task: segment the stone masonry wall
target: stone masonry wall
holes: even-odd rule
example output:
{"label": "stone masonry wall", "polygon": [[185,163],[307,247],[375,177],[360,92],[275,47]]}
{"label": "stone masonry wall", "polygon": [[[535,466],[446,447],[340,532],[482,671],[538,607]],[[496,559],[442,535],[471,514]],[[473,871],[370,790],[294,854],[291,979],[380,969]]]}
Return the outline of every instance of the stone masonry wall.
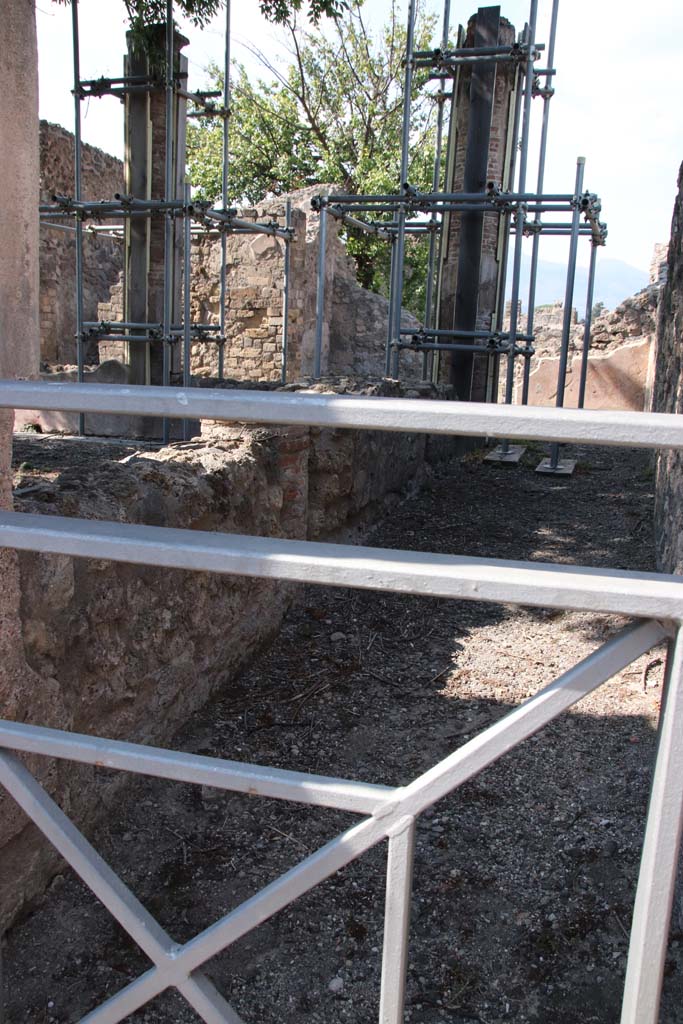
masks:
{"label": "stone masonry wall", "polygon": [[[674,207],[668,259],[667,279],[660,296],[656,338],[656,365],[652,407],[654,412],[683,413],[683,164],[679,173],[677,198]],[[662,451],[657,454],[655,522],[655,533],[659,567],[666,572],[683,573],[683,456],[681,452]]]}
{"label": "stone masonry wall", "polygon": [[[225,376],[242,380],[280,380],[282,359],[284,243],[264,235],[241,236],[227,238],[227,279]],[[376,377],[384,375],[388,309],[387,299],[362,288],[356,280],[354,266],[340,238],[338,222],[328,219],[321,373]],[[319,216],[310,206],[312,196],[326,193],[332,186],[317,185],[290,194],[295,239],[290,248],[290,275],[287,379],[291,381],[312,373],[314,364]],[[206,238],[195,244],[192,259],[192,317],[200,322],[217,322],[219,313],[220,241]],[[215,342],[194,341],[192,345],[191,371],[198,376],[217,376],[218,350]],[[239,214],[244,219],[285,223],[285,196]],[[421,357],[408,350],[401,355],[401,378],[411,379],[421,376]],[[418,327],[417,320],[404,311],[402,325]]]}
{"label": "stone masonry wall", "polygon": [[[241,380],[279,380],[281,375],[283,314],[284,242],[268,235],[234,235],[227,238],[226,338],[224,362],[224,376]],[[221,246],[218,239],[204,238],[194,245],[192,256],[192,317],[195,322],[217,323],[219,319]],[[299,366],[302,342],[305,293],[305,215],[301,209],[293,209],[292,216],[295,238],[290,247],[290,271],[288,357],[292,366]],[[216,376],[218,369],[218,345],[213,341],[194,340],[192,344],[191,357],[192,372],[198,376]],[[240,211],[242,219],[263,222],[274,220],[281,226],[285,225],[284,201],[273,201],[254,210]]]}
{"label": "stone masonry wall", "polygon": [[[43,678],[48,702],[26,702],[18,717],[41,725],[153,744],[167,744],[189,715],[220,688],[230,683],[260,648],[274,636],[295,593],[293,586],[271,581],[176,571],[34,553],[20,554],[22,647],[29,667]],[[21,511],[300,539],[354,539],[406,489],[419,485],[430,461],[448,453],[448,445],[434,445],[423,435],[295,428],[254,429],[239,425],[204,423],[201,437],[192,444],[139,452],[117,461],[104,446],[93,453],[92,444],[33,436],[25,442],[35,448],[30,475],[20,469],[15,478],[16,508]],[[19,814],[14,829],[0,838],[0,930],[35,896],[58,867],[58,857]],[[87,827],[105,813],[115,813],[115,797],[126,776],[62,762],[45,764],[49,789],[76,821]],[[55,459],[62,472],[37,471],[42,445],[61,445],[72,454]],[[400,394],[399,387],[385,384],[365,389],[376,394]]]}
{"label": "stone masonry wall", "polygon": [[[73,364],[76,360],[75,321],[75,239],[72,232],[50,227],[43,223],[40,232],[40,312],[41,358],[46,363]],[[122,242],[91,235],[86,230],[84,240],[83,289],[85,319],[93,320],[98,318],[98,303],[106,299],[123,266]],[[53,194],[74,195],[74,139],[72,134],[60,126],[40,121],[40,202],[51,202]],[[115,193],[123,190],[123,165],[121,161],[86,143],[82,148],[82,194],[84,198],[95,200],[112,198]],[[97,350],[86,352],[86,361],[97,361]],[[72,221],[61,222],[72,226]]]}

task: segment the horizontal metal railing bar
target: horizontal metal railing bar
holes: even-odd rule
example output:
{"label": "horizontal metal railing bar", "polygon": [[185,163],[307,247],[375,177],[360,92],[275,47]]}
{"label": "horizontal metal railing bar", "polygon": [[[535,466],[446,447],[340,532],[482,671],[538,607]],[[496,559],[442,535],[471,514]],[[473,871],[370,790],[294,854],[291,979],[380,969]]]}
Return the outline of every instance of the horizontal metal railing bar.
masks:
{"label": "horizontal metal railing bar", "polygon": [[67,412],[129,414],[262,423],[441,434],[635,447],[683,449],[683,416],[674,414],[549,408],[413,399],[388,398],[299,392],[294,393],[166,387],[0,380],[0,408],[57,410]]}
{"label": "horizontal metal railing bar", "polygon": [[595,568],[448,555],[271,538],[2,511],[0,515],[0,546],[180,569],[353,588],[408,593],[434,597],[565,608],[680,621],[683,617],[683,577]]}
{"label": "horizontal metal railing bar", "polygon": [[204,785],[235,792],[345,810],[365,814],[371,813],[394,796],[394,790],[390,787],[301,772],[260,766],[224,759],[167,750],[161,748],[68,732],[0,719],[0,748],[36,754],[181,782]]}

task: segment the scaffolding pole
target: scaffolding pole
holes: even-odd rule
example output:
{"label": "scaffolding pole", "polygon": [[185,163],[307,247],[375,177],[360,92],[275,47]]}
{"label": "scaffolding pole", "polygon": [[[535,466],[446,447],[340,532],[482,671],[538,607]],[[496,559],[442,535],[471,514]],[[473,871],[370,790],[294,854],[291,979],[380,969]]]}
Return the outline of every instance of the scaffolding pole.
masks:
{"label": "scaffolding pole", "polygon": [[291,199],[287,198],[285,209],[285,226],[290,235],[285,241],[283,295],[283,317],[282,332],[281,355],[282,362],[281,367],[281,382],[284,386],[287,381],[287,365],[289,321],[290,274],[292,217]]}
{"label": "scaffolding pole", "polygon": [[[562,334],[556,395],[556,408],[563,408],[564,399],[571,327],[571,321],[579,232],[579,221],[581,209],[579,201],[582,193],[585,164],[585,157],[577,157],[575,186],[577,201],[573,217],[564,303]],[[536,472],[548,474],[571,475],[575,464],[572,460],[559,460],[560,445],[554,442],[550,448],[550,458],[542,460],[536,468]]]}
{"label": "scaffolding pole", "polygon": [[[527,214],[527,205],[521,201],[516,207],[514,220],[515,228],[515,241],[513,253],[513,271],[511,291],[510,321],[509,325],[510,347],[507,357],[505,399],[505,404],[512,404],[514,383],[515,357],[517,353],[516,341],[518,330],[519,308],[519,299],[524,228]],[[528,159],[528,151],[534,78],[533,55],[538,6],[538,0],[531,0],[529,20],[525,33],[528,50],[524,81],[524,95],[518,178],[518,194],[525,194]],[[504,439],[501,444],[489,457],[493,461],[518,462],[525,449],[521,446],[511,446],[508,439]]]}
{"label": "scaffolding pole", "polygon": [[[429,245],[424,318],[425,327],[429,328],[433,326],[435,321],[434,312],[433,289],[433,283],[437,250],[437,228],[439,221],[437,212],[433,211],[431,215],[432,230],[429,239]],[[432,192],[438,192],[441,181],[441,167],[444,106],[446,95],[441,81],[437,98],[438,107],[437,112],[436,141],[432,185]],[[444,51],[448,45],[448,38],[450,22],[450,0],[444,0],[444,6],[441,47]],[[426,381],[429,377],[429,356],[425,354],[422,365],[422,379]]]}
{"label": "scaffolding pole", "polygon": [[[186,182],[184,187],[185,207],[183,239],[183,261],[184,265],[183,278],[183,388],[191,388],[191,294],[190,290],[191,274],[191,216],[189,212],[191,196],[191,185]],[[182,421],[183,441],[190,441],[191,422],[188,418]]]}
{"label": "scaffolding pole", "polygon": [[[231,0],[226,0],[226,12],[224,66],[223,101],[222,165],[221,186],[221,208],[223,212],[227,211],[228,174],[229,162],[229,127],[231,86],[230,73]],[[227,252],[227,236],[224,230],[221,236],[220,297],[219,302],[220,340],[218,351],[218,377],[221,382],[224,378],[224,353],[226,330],[226,301],[227,285],[226,274]]]}
{"label": "scaffolding pole", "polygon": [[394,289],[394,280],[396,272],[396,236],[391,237],[390,261],[389,284],[388,314],[387,335],[385,350],[385,376],[390,378],[391,370],[392,345],[394,340],[393,331],[393,318],[394,310],[392,298]]}
{"label": "scaffolding pole", "polygon": [[[548,51],[548,68],[546,69],[545,84],[541,93],[543,100],[543,106],[537,182],[537,194],[543,194],[549,123],[550,101],[554,92],[549,71],[553,68],[559,5],[559,0],[553,0]],[[533,334],[535,311],[537,273],[538,269],[540,232],[533,235],[527,311],[527,332]],[[527,360],[523,366],[522,404],[527,405],[528,399],[531,363]],[[536,212],[534,224],[541,224],[541,214]]]}
{"label": "scaffolding pole", "polygon": [[[80,202],[82,186],[81,141],[80,51],[79,37],[78,0],[72,0],[73,71],[74,80],[74,198]],[[75,293],[77,368],[78,380],[81,384],[84,380],[83,296],[83,222],[77,218],[75,226]],[[85,431],[85,418],[83,413],[78,414],[78,433],[82,436]]]}
{"label": "scaffolding pole", "polygon": [[581,368],[578,401],[578,408],[584,408],[589,353],[591,338],[592,316],[597,251],[598,245],[594,243],[591,246],[591,251],[587,291],[582,351]]}
{"label": "scaffolding pole", "polygon": [[[404,83],[403,114],[401,145],[400,188],[405,190],[408,184],[411,96],[412,90],[414,33],[416,10],[415,0],[409,0],[406,47],[406,57]],[[400,328],[403,293],[403,269],[405,245],[405,210],[402,206],[398,213],[396,243],[396,267],[393,284],[394,291],[390,298],[393,303],[393,325],[394,341],[400,341],[398,333]],[[391,370],[392,375],[397,378],[399,367],[399,348],[394,346]]]}
{"label": "scaffolding pole", "polygon": [[319,213],[318,251],[317,278],[315,342],[313,375],[315,379],[319,379],[321,375],[324,307],[325,297],[325,273],[327,230],[327,205],[321,205]]}
{"label": "scaffolding pole", "polygon": [[[174,110],[175,106],[174,51],[173,0],[166,0],[166,32],[165,36],[166,66],[165,87],[166,103],[165,150],[165,180],[164,201],[168,204],[172,199],[174,178],[173,165],[175,125]],[[164,387],[170,385],[171,343],[171,327],[173,311],[173,269],[174,223],[171,209],[165,210],[164,255],[163,332],[162,347],[162,382]],[[169,440],[169,421],[165,416],[162,421],[162,440],[165,445]]]}

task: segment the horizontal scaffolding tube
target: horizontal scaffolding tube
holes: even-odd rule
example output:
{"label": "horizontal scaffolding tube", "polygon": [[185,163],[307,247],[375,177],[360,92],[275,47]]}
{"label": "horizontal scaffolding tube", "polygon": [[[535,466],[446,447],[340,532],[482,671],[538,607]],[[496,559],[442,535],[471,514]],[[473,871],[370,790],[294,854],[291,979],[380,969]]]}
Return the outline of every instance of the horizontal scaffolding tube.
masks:
{"label": "horizontal scaffolding tube", "polygon": [[245,233],[265,234],[285,239],[291,238],[292,233],[292,229],[281,228],[272,224],[263,224],[250,221],[242,220],[220,210],[209,209],[203,212],[202,216],[215,221],[225,223],[227,231],[232,228],[237,229]]}
{"label": "horizontal scaffolding tube", "polygon": [[186,389],[171,387],[0,380],[0,408],[57,410],[67,412],[126,414],[262,423],[311,425],[323,427],[433,433],[442,435],[502,437],[570,443],[683,450],[683,415],[637,412],[621,410],[584,410],[513,406],[502,408],[493,404],[310,393],[259,392],[246,390]]}
{"label": "horizontal scaffolding tube", "polygon": [[[495,46],[463,47],[441,50],[418,50],[413,52],[413,60],[419,60],[436,58],[443,59],[466,56],[477,57],[499,55],[509,55],[513,54],[524,58],[528,56],[529,46],[524,44],[514,45],[499,44]],[[537,51],[542,50],[542,45],[536,45],[532,48]]]}
{"label": "horizontal scaffolding tube", "polygon": [[683,614],[683,581],[680,576],[585,567],[414,552],[201,531],[0,511],[0,546],[161,567],[324,585],[415,594],[441,598],[550,607],[680,621]]}
{"label": "horizontal scaffolding tube", "polygon": [[454,68],[478,64],[521,62],[525,59],[517,55],[493,54],[488,56],[472,57],[467,56],[453,57],[443,57],[436,60],[418,59],[415,62],[415,66],[419,68],[429,67],[448,68]]}
{"label": "horizontal scaffolding tube", "polygon": [[[471,353],[484,353],[489,355],[498,354],[505,354],[509,352],[509,345],[503,343],[499,344],[486,345],[466,343],[430,342],[415,341],[415,343],[405,342],[393,343],[394,348],[417,351],[461,351]],[[520,353],[525,350],[517,349]]]}
{"label": "horizontal scaffolding tube", "polygon": [[455,201],[468,202],[479,202],[483,200],[490,200],[500,202],[520,202],[539,201],[573,203],[576,198],[573,194],[564,193],[560,194],[515,193],[509,192],[487,191],[473,193],[455,192],[409,192],[386,194],[360,194],[356,195],[344,194],[320,197],[324,205],[352,205],[356,203],[385,203],[393,201],[401,203],[410,203],[426,201],[443,202]]}
{"label": "horizontal scaffolding tube", "polygon": [[386,240],[390,240],[390,234],[387,228],[365,222],[332,207],[328,207],[329,214],[340,221],[347,226],[373,234]]}
{"label": "horizontal scaffolding tube", "polygon": [[[492,339],[506,339],[510,336],[508,332],[501,332],[486,330],[452,330],[428,328],[421,328],[417,330],[409,328],[402,328],[399,332],[400,334],[415,337],[433,337],[469,338]],[[516,333],[515,338],[527,341],[534,341],[534,335]]]}

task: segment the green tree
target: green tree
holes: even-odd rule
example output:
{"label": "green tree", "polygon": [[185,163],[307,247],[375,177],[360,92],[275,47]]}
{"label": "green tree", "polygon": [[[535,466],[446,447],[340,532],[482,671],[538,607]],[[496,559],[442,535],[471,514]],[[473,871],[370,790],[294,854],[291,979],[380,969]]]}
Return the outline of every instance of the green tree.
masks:
{"label": "green tree", "polygon": [[[235,64],[231,92],[229,196],[232,203],[255,202],[311,184],[333,182],[347,193],[395,193],[399,186],[406,30],[395,2],[388,23],[375,37],[364,22],[361,0],[352,0],[328,34],[301,31],[290,18],[287,22],[289,64],[283,70],[256,49],[252,50],[271,78],[251,83],[243,67]],[[432,189],[436,111],[432,94],[425,89],[426,73],[415,75],[411,113],[411,156],[408,180],[420,189]],[[188,128],[189,176],[203,199],[217,201],[221,188],[222,126],[214,119],[200,119]],[[347,233],[347,249],[356,261],[358,277],[362,285],[387,293],[389,248],[385,242],[361,233]],[[426,242],[408,239],[406,257],[406,304],[421,314],[424,289]],[[429,49],[436,21],[420,10],[417,17],[416,48]],[[213,68],[211,88],[222,87],[222,74]]]}
{"label": "green tree", "polygon": [[[316,25],[322,16],[337,18],[346,8],[346,0],[306,0],[266,0],[258,0],[262,12],[269,20],[281,24],[307,6],[309,19]],[[123,0],[132,28],[143,31],[147,26],[166,23],[166,0]],[[225,7],[225,0],[175,0],[174,9],[182,12],[194,24],[200,27],[205,26],[219,10]],[[55,0],[59,3],[68,4],[73,0]]]}

